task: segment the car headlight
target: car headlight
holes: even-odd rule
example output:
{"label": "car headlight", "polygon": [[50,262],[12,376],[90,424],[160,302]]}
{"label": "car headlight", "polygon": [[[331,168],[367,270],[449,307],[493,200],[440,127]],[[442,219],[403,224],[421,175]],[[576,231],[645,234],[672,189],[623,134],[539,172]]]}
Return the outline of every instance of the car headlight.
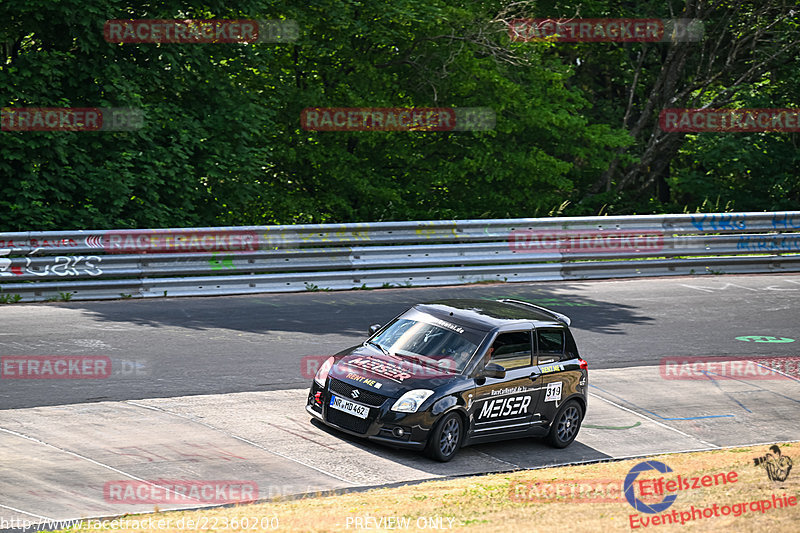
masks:
{"label": "car headlight", "polygon": [[417,411],[424,401],[432,395],[435,391],[424,389],[417,389],[405,393],[404,395],[395,402],[391,409],[392,411],[413,413]]}
{"label": "car headlight", "polygon": [[329,372],[333,365],[334,361],[334,357],[330,357],[321,365],[316,374],[314,380],[320,387],[324,387]]}

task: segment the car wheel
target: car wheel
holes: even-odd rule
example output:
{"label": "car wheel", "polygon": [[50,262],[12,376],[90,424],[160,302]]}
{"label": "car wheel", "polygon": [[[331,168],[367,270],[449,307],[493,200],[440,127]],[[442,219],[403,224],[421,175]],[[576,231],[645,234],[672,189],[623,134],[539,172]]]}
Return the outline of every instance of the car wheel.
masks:
{"label": "car wheel", "polygon": [[564,448],[570,445],[577,436],[582,421],[583,411],[580,404],[574,400],[569,400],[560,410],[551,426],[547,439],[548,443],[554,447],[559,448]]}
{"label": "car wheel", "polygon": [[440,419],[429,437],[426,452],[429,457],[441,462],[446,462],[451,460],[456,454],[460,447],[463,434],[463,423],[461,417],[456,413],[451,412]]}

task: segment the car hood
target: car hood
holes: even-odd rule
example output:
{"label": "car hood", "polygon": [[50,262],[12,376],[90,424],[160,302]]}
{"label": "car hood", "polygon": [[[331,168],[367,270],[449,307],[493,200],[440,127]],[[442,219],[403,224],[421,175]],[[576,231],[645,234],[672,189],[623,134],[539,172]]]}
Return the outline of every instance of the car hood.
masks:
{"label": "car hood", "polygon": [[361,388],[374,391],[385,396],[398,398],[405,392],[415,389],[433,389],[459,378],[459,374],[453,373],[423,365],[416,361],[396,356],[387,355],[371,347],[365,346],[357,346],[337,356],[334,364],[329,373],[331,377],[353,384]]}

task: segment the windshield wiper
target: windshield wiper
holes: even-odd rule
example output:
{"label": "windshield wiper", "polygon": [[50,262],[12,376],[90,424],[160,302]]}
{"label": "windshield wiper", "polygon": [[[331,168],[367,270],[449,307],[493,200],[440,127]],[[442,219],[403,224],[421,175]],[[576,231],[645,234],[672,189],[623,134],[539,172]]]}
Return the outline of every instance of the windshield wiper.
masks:
{"label": "windshield wiper", "polygon": [[371,340],[367,340],[364,344],[369,344],[378,347],[385,355],[392,356],[392,354],[383,346]]}
{"label": "windshield wiper", "polygon": [[402,358],[409,359],[419,362],[421,364],[430,368],[438,368],[438,367],[434,365],[434,364],[419,357],[411,355],[401,355]]}

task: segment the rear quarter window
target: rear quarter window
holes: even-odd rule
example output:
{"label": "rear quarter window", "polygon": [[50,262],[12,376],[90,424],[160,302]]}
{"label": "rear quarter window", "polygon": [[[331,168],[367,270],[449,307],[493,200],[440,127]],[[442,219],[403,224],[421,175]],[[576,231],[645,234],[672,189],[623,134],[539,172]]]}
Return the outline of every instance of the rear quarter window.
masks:
{"label": "rear quarter window", "polygon": [[536,331],[538,362],[539,365],[559,361],[564,359],[565,333],[563,329],[541,329]]}

